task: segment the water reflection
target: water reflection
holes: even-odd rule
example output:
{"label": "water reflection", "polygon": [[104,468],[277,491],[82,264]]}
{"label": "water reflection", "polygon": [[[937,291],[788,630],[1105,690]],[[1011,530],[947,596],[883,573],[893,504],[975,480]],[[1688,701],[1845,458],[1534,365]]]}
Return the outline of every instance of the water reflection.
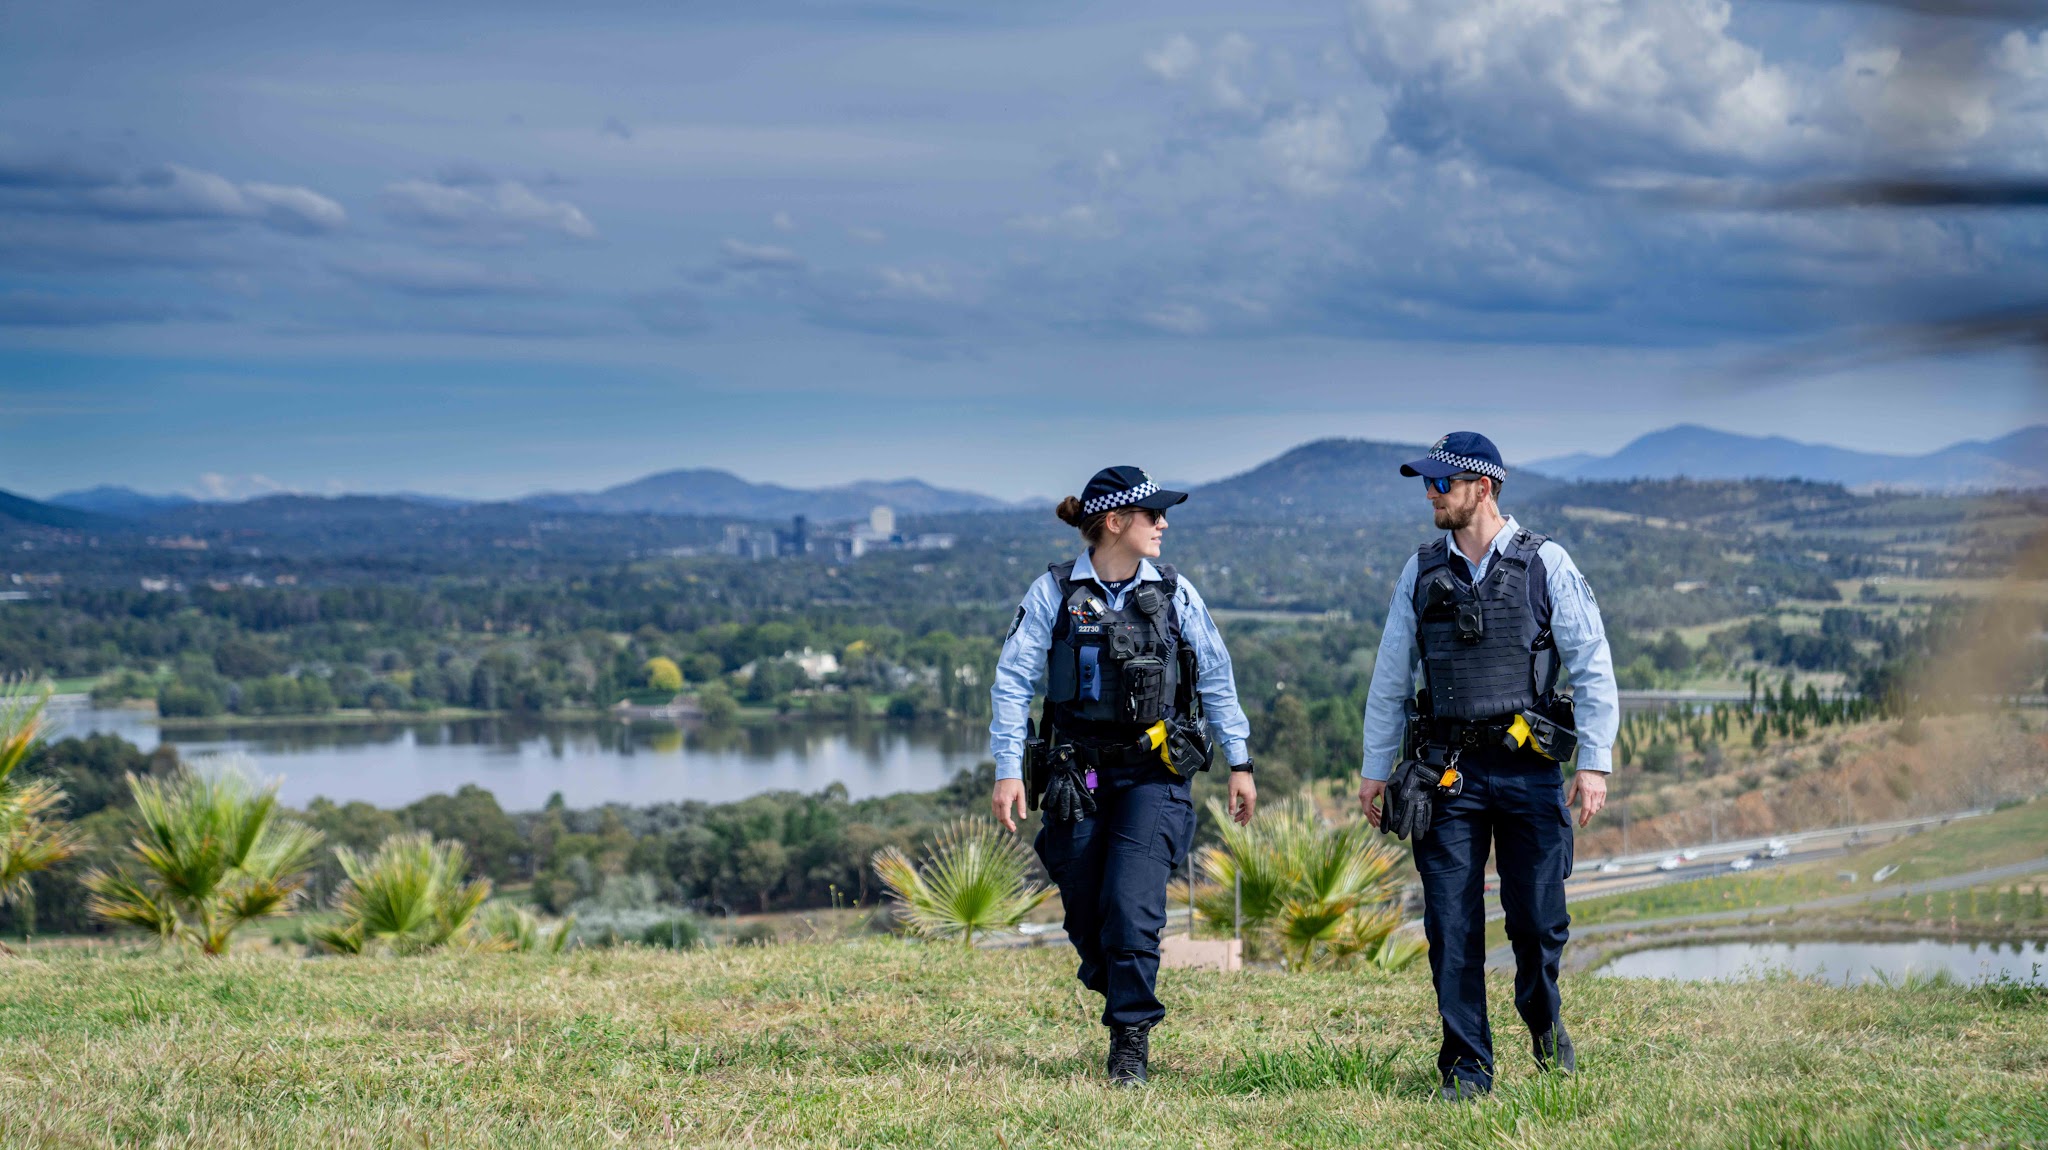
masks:
{"label": "water reflection", "polygon": [[389,807],[472,783],[488,787],[508,809],[536,809],[556,790],[573,806],[682,800],[728,801],[771,789],[816,791],[837,780],[855,797],[938,788],[985,757],[985,737],[966,727],[912,728],[881,724],[850,726],[785,725],[683,729],[670,724],[624,724],[606,721],[560,722],[507,717],[419,723],[309,724],[259,728],[205,727],[159,730],[144,713],[73,706],[56,711],[64,734],[115,733],[146,749],[167,741],[187,755],[240,750],[255,756],[265,772],[284,774],[283,797],[296,806],[319,794],[338,801],[361,800]]}
{"label": "water reflection", "polygon": [[2006,978],[2048,986],[2048,942],[1973,942],[1930,940],[1888,940],[1864,942],[1737,942],[1672,946],[1639,951],[1618,957],[1597,970],[1600,975],[1698,981],[1743,980],[1781,973],[1818,978],[1842,987],[1874,981],[1901,982],[1909,976],[1930,977],[1943,972],[1960,981],[1973,982]]}

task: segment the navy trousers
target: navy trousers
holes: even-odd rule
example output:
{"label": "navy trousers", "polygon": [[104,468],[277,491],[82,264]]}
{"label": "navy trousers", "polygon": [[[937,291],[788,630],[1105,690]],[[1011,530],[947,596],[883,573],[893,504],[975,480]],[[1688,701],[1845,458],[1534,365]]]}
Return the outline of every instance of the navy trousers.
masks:
{"label": "navy trousers", "polygon": [[1559,1019],[1558,969],[1570,926],[1563,886],[1572,869],[1574,834],[1559,765],[1528,753],[1468,752],[1459,763],[1465,778],[1464,793],[1450,800],[1438,799],[1430,831],[1413,853],[1423,883],[1429,959],[1443,1025],[1438,1067],[1447,1085],[1454,1078],[1479,1089],[1491,1088],[1495,1060],[1486,1006],[1484,876],[1490,845],[1497,847],[1501,902],[1516,962],[1515,1006],[1535,1036],[1548,1035]]}
{"label": "navy trousers", "polygon": [[1196,821],[1189,782],[1156,767],[1109,771],[1097,791],[1098,814],[1070,823],[1043,822],[1035,844],[1038,856],[1060,891],[1065,911],[1065,930],[1080,958],[1077,980],[1106,999],[1101,1021],[1106,1026],[1154,1025],[1166,1013],[1155,992],[1168,883],[1189,851]]}

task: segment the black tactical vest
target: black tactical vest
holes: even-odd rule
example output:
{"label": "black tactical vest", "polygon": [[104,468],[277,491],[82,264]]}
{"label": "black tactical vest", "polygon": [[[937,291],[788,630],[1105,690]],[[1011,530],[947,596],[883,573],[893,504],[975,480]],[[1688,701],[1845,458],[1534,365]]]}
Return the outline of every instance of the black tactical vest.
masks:
{"label": "black tactical vest", "polygon": [[1504,718],[1533,707],[1555,688],[1559,658],[1548,632],[1531,608],[1528,584],[1530,563],[1546,538],[1519,528],[1504,552],[1494,558],[1485,578],[1476,587],[1452,572],[1447,538],[1440,536],[1419,549],[1413,604],[1417,620],[1417,640],[1433,715],[1438,719],[1484,721]]}
{"label": "black tactical vest", "polygon": [[1160,581],[1135,583],[1125,590],[1121,611],[1109,608],[1109,595],[1092,580],[1074,581],[1073,560],[1048,567],[1058,583],[1061,606],[1052,630],[1048,662],[1047,710],[1054,727],[1064,734],[1092,738],[1135,738],[1135,732],[1179,713],[1181,686],[1180,649],[1182,642],[1175,598],[1178,585],[1175,567],[1159,565]]}

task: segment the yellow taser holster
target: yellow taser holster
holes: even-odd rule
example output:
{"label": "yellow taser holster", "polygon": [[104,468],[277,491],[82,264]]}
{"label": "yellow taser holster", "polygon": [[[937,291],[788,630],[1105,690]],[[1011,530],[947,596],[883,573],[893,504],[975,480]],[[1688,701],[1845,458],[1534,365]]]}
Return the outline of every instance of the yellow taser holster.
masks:
{"label": "yellow taser holster", "polygon": [[1167,743],[1167,723],[1162,719],[1146,730],[1139,740],[1139,745],[1144,748],[1156,750],[1162,762],[1170,772],[1177,776],[1181,773],[1174,766]]}

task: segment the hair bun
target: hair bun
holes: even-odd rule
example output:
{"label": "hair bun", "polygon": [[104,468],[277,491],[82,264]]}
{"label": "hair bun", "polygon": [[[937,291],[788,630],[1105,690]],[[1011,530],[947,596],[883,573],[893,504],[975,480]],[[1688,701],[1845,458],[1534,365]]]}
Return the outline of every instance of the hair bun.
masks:
{"label": "hair bun", "polygon": [[1069,525],[1078,528],[1086,517],[1083,504],[1079,498],[1070,495],[1066,497],[1057,505],[1055,512],[1058,518]]}

